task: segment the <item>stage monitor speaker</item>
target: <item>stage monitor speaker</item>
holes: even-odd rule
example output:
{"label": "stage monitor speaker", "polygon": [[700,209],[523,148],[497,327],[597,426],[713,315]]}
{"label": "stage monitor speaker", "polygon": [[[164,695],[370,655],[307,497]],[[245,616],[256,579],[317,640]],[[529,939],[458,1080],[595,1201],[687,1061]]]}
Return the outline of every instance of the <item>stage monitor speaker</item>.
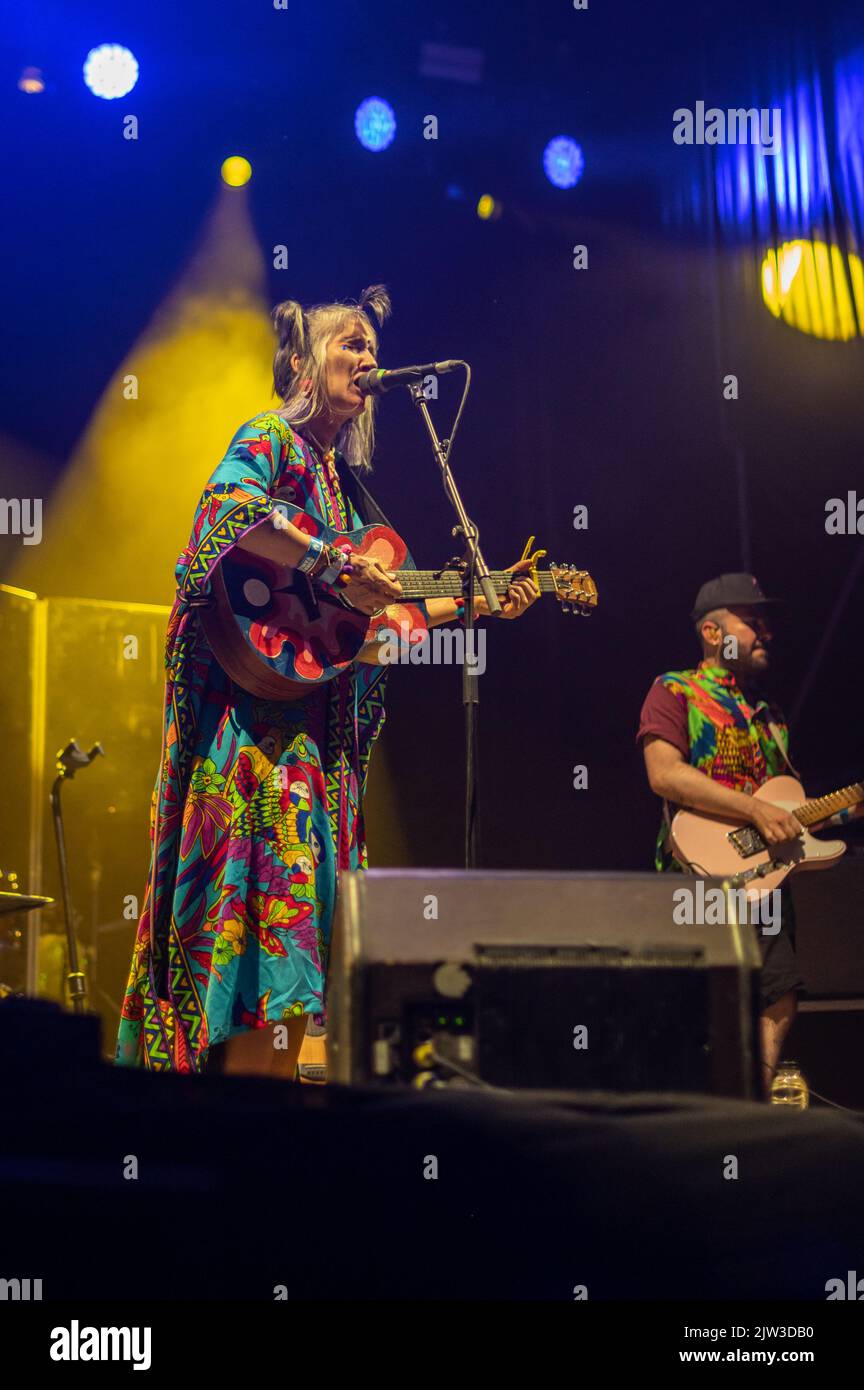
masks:
{"label": "stage monitor speaker", "polygon": [[[328,991],[328,1077],[341,1084],[490,1085],[514,1088],[696,1092],[745,1097],[759,1095],[757,1032],[759,954],[754,926],[677,926],[672,893],[697,880],[658,874],[577,874],[375,870],[345,875],[335,917]],[[720,884],[706,879],[705,891]]]}

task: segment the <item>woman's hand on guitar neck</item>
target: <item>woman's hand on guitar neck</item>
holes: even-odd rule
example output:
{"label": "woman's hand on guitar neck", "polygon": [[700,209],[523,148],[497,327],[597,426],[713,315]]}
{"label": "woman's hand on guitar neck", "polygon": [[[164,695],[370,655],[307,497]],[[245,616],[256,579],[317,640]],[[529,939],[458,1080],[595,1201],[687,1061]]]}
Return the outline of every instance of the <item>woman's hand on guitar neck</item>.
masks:
{"label": "woman's hand on guitar neck", "polygon": [[[506,595],[501,602],[501,611],[494,616],[504,619],[514,619],[522,615],[540,596],[540,592],[533,580],[524,574],[510,585]],[[488,603],[482,595],[475,599],[475,617],[489,616]],[[515,574],[532,568],[531,559],[525,559],[508,568],[506,572]]]}
{"label": "woman's hand on guitar neck", "polygon": [[346,582],[339,586],[341,596],[354,608],[368,615],[374,614],[387,605],[396,601],[401,597],[403,591],[394,571],[386,571],[373,559],[355,553],[350,556],[351,573]]}

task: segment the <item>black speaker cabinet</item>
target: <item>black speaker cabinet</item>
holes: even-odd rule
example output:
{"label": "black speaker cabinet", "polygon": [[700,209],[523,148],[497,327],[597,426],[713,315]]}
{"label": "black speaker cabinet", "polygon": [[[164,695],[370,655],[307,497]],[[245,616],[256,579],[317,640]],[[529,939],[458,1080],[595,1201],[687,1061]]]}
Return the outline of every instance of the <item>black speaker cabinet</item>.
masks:
{"label": "black speaker cabinet", "polygon": [[851,849],[831,872],[796,875],[793,882],[798,960],[807,991],[782,1052],[799,1063],[818,1104],[819,1097],[850,1108],[864,1110],[864,854]]}
{"label": "black speaker cabinet", "polygon": [[576,874],[374,870],[344,876],[335,920],[328,998],[328,1075],[334,1082],[430,1085],[488,1084],[515,1088],[701,1092],[748,1097],[758,1095],[757,990],[759,955],[754,928],[734,925],[684,926],[674,922],[672,893],[691,880],[656,874]]}
{"label": "black speaker cabinet", "polygon": [[850,851],[830,871],[823,873],[798,873],[792,880],[792,894],[795,908],[797,953],[808,996],[844,998],[864,996],[864,854]]}
{"label": "black speaker cabinet", "polygon": [[824,1101],[864,1112],[864,998],[839,1000],[803,1000],[783,1050],[783,1056],[795,1060],[799,1065],[811,1089],[813,1105]]}

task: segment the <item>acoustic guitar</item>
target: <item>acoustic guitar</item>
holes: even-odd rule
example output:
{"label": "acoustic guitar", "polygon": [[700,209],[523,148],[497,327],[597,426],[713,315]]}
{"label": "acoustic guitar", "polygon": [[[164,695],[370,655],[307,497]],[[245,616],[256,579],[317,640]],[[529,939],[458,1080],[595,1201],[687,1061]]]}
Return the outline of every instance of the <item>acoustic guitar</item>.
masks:
{"label": "acoustic guitar", "polygon": [[[403,621],[415,627],[422,614],[412,604],[431,597],[460,597],[462,579],[457,571],[419,571],[413,566],[406,544],[395,531],[377,523],[346,532],[331,529],[291,504],[280,503],[279,510],[300,530],[374,559],[385,569],[398,572],[404,594],[377,623],[361,612],[346,607],[335,590],[298,572],[235,547],[217,564],[211,579],[211,602],[201,608],[203,628],[215,658],[236,684],[257,697],[290,701],[301,699],[345,670],[381,626],[397,630]],[[587,571],[557,564],[539,572],[537,564],[547,551],[531,552],[532,536],[522,558],[532,560],[530,574],[542,594],[553,594],[564,610],[587,616],[598,603],[597,587]],[[510,572],[492,572],[496,593],[503,596],[515,577]]]}
{"label": "acoustic guitar", "polygon": [[807,828],[821,822],[841,809],[850,808],[864,801],[864,783],[859,782],[822,797],[808,800],[802,784],[790,775],[780,775],[769,779],[756,790],[755,797],[790,811],[802,827],[800,838],[768,846],[754,825],[726,821],[698,811],[680,809],[671,822],[671,840],[674,856],[687,868],[702,876],[729,879],[733,888],[744,888],[748,897],[758,896],[779,886],[791,872],[831,868],[847,850],[844,841],[822,841],[814,838]]}

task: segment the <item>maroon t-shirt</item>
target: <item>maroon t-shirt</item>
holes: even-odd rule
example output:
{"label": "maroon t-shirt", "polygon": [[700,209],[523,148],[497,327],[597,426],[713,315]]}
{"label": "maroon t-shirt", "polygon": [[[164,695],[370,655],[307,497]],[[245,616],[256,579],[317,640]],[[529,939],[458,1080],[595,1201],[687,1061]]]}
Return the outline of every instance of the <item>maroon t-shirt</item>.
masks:
{"label": "maroon t-shirt", "polygon": [[685,759],[689,760],[690,750],[689,727],[686,696],[673,694],[658,678],[652,686],[642,706],[637,740],[639,744],[646,735],[657,736],[676,747]]}

